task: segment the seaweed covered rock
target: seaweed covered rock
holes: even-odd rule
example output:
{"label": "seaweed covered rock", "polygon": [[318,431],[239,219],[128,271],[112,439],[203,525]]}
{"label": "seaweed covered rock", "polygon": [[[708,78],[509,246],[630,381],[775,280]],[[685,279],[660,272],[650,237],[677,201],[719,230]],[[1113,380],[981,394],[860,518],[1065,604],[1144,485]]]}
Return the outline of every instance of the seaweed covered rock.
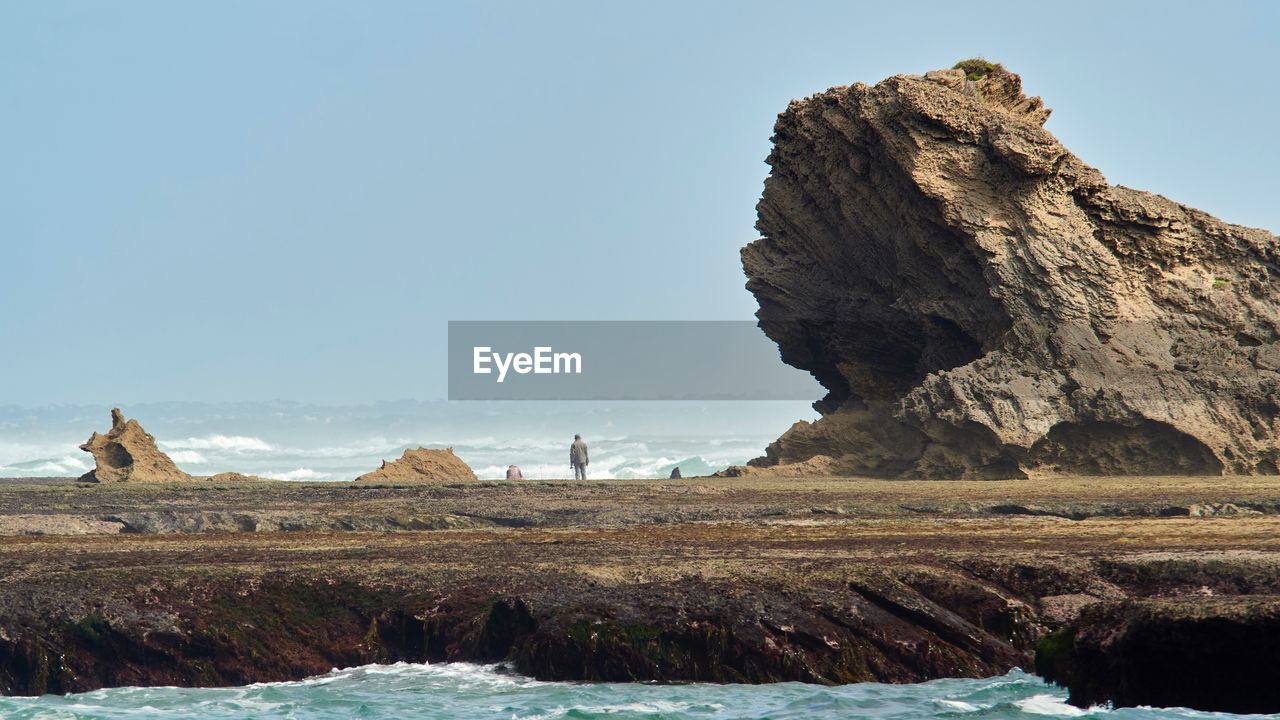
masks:
{"label": "seaweed covered rock", "polygon": [[1280,453],[1280,244],[1270,232],[1234,226],[1156,195],[1109,184],[1041,127],[1050,113],[1039,100],[1022,94],[1020,77],[994,65],[975,82],[961,69],[892,77],[877,84],[838,87],[791,104],[778,118],[757,225],[762,237],[742,249],[742,260],[762,330],[779,344],[783,361],[811,372],[829,393],[815,405],[823,418],[794,426],[752,464],[766,467],[801,462],[819,455],[835,458],[832,474],[946,478],[1021,477],[1036,473],[1135,474],[1276,474]]}
{"label": "seaweed covered rock", "polygon": [[379,469],[356,478],[356,482],[379,482],[388,483],[434,481],[476,481],[477,477],[468,465],[455,455],[452,448],[441,449],[431,449],[419,447],[418,449],[406,449],[401,458],[389,463],[384,461]]}
{"label": "seaweed covered rock", "polygon": [[96,432],[79,448],[94,455],[95,469],[80,477],[81,482],[130,482],[141,483],[170,482],[192,480],[192,476],[180,470],[168,456],[158,449],[154,437],[145,431],[136,420],[126,419],[117,407],[111,410],[112,428],[103,436]]}

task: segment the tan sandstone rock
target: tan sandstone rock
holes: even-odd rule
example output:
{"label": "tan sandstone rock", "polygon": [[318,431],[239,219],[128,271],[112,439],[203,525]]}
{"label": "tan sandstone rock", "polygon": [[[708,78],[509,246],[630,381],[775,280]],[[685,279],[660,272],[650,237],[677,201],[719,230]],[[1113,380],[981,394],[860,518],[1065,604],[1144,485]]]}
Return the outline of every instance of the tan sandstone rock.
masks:
{"label": "tan sandstone rock", "polygon": [[452,448],[441,449],[429,449],[421,447],[417,449],[406,449],[401,458],[389,463],[384,461],[379,469],[356,478],[356,482],[383,482],[388,483],[434,481],[476,481],[477,477],[468,465],[455,455]]}
{"label": "tan sandstone rock", "polygon": [[207,478],[210,482],[227,483],[266,482],[271,481],[267,478],[264,478],[260,476],[243,474],[238,472],[231,471],[216,474]]}
{"label": "tan sandstone rock", "polygon": [[1018,76],[999,67],[976,81],[955,70],[891,77],[877,84],[837,87],[791,104],[777,119],[769,178],[757,207],[760,238],[743,249],[742,258],[761,328],[779,344],[783,361],[811,372],[829,393],[814,406],[824,417],[792,428],[751,464],[763,468],[833,457],[832,473],[888,477],[995,478],[1050,473],[1125,474],[1277,474],[1280,450],[1280,243],[1271,232],[1231,225],[1157,195],[1112,185],[1041,127],[1050,113],[1039,99],[1024,96]]}
{"label": "tan sandstone rock", "polygon": [[79,448],[94,455],[95,469],[80,477],[80,482],[122,482],[149,483],[193,480],[191,476],[177,468],[173,461],[156,446],[154,437],[144,431],[136,420],[126,420],[119,409],[111,410],[112,428],[104,435],[95,433]]}
{"label": "tan sandstone rock", "polygon": [[805,460],[793,463],[770,466],[752,465],[740,466],[731,466],[714,474],[714,477],[734,478],[749,477],[815,477],[836,476],[840,474],[840,466],[833,458],[823,455],[815,455]]}

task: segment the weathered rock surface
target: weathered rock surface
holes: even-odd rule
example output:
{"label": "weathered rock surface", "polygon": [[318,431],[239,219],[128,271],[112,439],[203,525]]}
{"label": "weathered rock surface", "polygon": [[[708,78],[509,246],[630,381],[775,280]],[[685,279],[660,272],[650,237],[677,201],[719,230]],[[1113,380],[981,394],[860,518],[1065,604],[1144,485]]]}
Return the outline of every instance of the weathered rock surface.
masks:
{"label": "weathered rock surface", "polygon": [[477,477],[468,465],[455,455],[452,448],[440,449],[417,448],[419,449],[406,449],[402,457],[390,463],[384,461],[379,469],[356,478],[356,482],[380,482],[384,483],[438,481],[476,481]]}
{"label": "weathered rock surface", "polygon": [[118,407],[111,410],[112,427],[104,436],[95,432],[79,449],[93,454],[96,468],[79,478],[83,482],[127,482],[144,483],[188,481],[193,477],[180,470],[167,455],[158,449],[153,436],[145,432],[136,420],[126,420]]}
{"label": "weathered rock surface", "polygon": [[817,454],[802,461],[791,463],[769,466],[752,465],[740,466],[731,466],[714,474],[714,477],[825,477],[833,475],[839,466],[835,459],[827,455]]}
{"label": "weathered rock surface", "polygon": [[1014,477],[1046,472],[1097,474],[1276,474],[1280,453],[1280,244],[1272,233],[1231,225],[1157,195],[1110,185],[1041,127],[1049,112],[1038,99],[1024,96],[1018,76],[1001,69],[974,83],[957,70],[896,76],[873,86],[837,87],[790,105],[776,123],[770,175],[758,207],[760,239],[742,249],[748,287],[759,300],[759,325],[779,344],[784,361],[813,373],[829,392],[816,406],[824,417],[788,430],[754,465],[774,466],[826,455],[837,459],[832,472],[889,477]]}

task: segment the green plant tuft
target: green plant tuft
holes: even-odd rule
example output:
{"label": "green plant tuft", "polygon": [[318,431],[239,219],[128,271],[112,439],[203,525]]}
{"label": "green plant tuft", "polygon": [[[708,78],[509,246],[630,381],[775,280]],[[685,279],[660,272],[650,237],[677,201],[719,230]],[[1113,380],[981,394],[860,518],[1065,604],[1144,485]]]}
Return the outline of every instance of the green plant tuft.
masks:
{"label": "green plant tuft", "polygon": [[963,60],[954,65],[952,69],[958,69],[964,71],[968,80],[973,81],[977,81],[999,70],[1004,70],[1001,64],[988,61],[979,56]]}
{"label": "green plant tuft", "polygon": [[110,627],[108,621],[96,614],[91,614],[80,620],[75,626],[81,638],[87,643],[94,646],[101,644],[109,631]]}
{"label": "green plant tuft", "polygon": [[1072,652],[1075,636],[1075,628],[1067,627],[1053,632],[1042,638],[1035,648],[1034,667],[1035,673],[1049,682],[1065,685],[1071,677],[1073,666]]}

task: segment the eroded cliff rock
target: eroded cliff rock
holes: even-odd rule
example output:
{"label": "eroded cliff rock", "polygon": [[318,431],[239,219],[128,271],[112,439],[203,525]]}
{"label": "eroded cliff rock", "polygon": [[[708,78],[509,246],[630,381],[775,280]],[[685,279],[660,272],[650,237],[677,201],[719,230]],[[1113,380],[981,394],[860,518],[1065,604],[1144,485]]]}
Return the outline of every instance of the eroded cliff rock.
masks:
{"label": "eroded cliff rock", "polygon": [[1280,433],[1280,243],[1270,232],[1231,225],[1157,195],[1110,185],[1041,127],[1049,112],[1038,99],[1024,96],[1019,76],[998,68],[975,83],[959,70],[890,77],[876,85],[841,86],[791,104],[778,118],[757,227],[763,237],[743,248],[742,259],[762,329],[779,344],[784,361],[813,373],[829,392],[816,406],[824,417],[790,429],[752,464],[766,468],[831,455],[836,473],[896,477],[1017,477],[1038,472],[1105,474],[1276,474]]}
{"label": "eroded cliff rock", "polygon": [[168,482],[192,480],[192,476],[180,470],[167,455],[158,449],[153,436],[145,432],[136,420],[126,419],[117,407],[111,410],[112,427],[104,436],[95,432],[79,449],[91,453],[95,461],[95,469],[82,476],[80,482]]}
{"label": "eroded cliff rock", "polygon": [[452,448],[440,449],[421,448],[415,449],[406,449],[402,457],[390,463],[384,461],[379,469],[356,478],[356,482],[382,482],[386,483],[436,481],[476,481],[477,477],[468,465],[455,455]]}

